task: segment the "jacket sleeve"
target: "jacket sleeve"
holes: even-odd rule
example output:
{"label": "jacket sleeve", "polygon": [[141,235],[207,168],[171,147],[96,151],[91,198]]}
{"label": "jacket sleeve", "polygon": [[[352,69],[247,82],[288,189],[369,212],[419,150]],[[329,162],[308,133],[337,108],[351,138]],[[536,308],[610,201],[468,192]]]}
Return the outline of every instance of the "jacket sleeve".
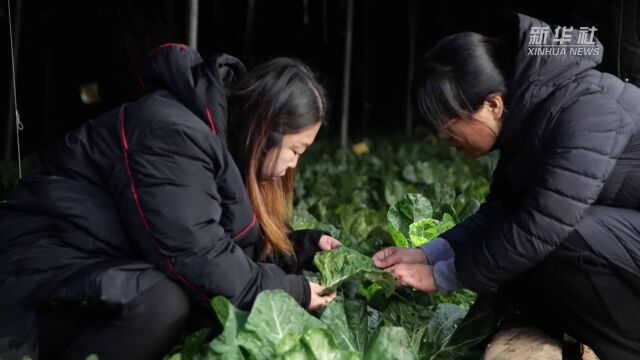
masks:
{"label": "jacket sleeve", "polygon": [[296,270],[300,270],[317,271],[317,270],[313,264],[313,260],[317,252],[322,250],[318,247],[320,238],[324,235],[330,235],[330,233],[320,230],[298,230],[291,232],[289,237],[293,244],[296,255],[298,265]]}
{"label": "jacket sleeve", "polygon": [[562,111],[558,116],[548,135],[542,165],[524,196],[522,204],[518,209],[493,227],[488,234],[472,241],[452,242],[455,254],[455,266],[461,282],[467,287],[476,291],[495,291],[499,285],[532,267],[556,249],[578,225],[587,210],[597,199],[616,161],[631,137],[633,123],[613,100],[600,95],[584,97]]}
{"label": "jacket sleeve", "polygon": [[503,174],[505,170],[504,160],[500,159],[492,176],[493,179],[491,184],[489,193],[485,201],[481,205],[477,212],[473,214],[454,227],[439,236],[445,239],[452,245],[468,241],[487,235],[495,225],[501,222],[504,216],[504,211],[499,200],[501,196],[502,183],[504,178]]}
{"label": "jacket sleeve", "polygon": [[129,233],[141,250],[142,256],[182,284],[200,298],[208,301],[212,296],[221,295],[226,297],[236,306],[245,309],[250,307],[260,291],[267,289],[283,289],[293,296],[305,308],[309,301],[308,283],[302,276],[288,275],[276,265],[254,262],[234,242],[219,223],[223,212],[221,199],[229,195],[222,192],[216,184],[229,174],[238,173],[237,167],[224,156],[223,144],[215,139],[210,132],[172,125],[147,129],[145,133],[127,146],[125,141],[124,159],[128,180],[127,187],[120,196],[122,216],[127,220]]}
{"label": "jacket sleeve", "polygon": [[270,256],[266,261],[276,264],[286,272],[293,274],[300,274],[304,270],[318,272],[317,268],[313,264],[313,260],[317,252],[322,250],[318,246],[320,237],[325,234],[330,235],[328,232],[317,230],[293,230],[289,225],[289,239],[292,243],[295,256],[277,255]]}

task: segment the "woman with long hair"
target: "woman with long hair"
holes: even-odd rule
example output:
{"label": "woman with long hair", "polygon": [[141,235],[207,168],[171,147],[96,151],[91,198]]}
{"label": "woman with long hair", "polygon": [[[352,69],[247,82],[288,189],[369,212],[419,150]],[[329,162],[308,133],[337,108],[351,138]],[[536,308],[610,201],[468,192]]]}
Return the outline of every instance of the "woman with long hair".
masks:
{"label": "woman with long hair", "polygon": [[387,248],[374,255],[374,262],[393,273],[401,286],[410,286],[420,290],[448,292],[463,287],[482,293],[496,292],[511,303],[525,319],[560,337],[565,333],[591,347],[601,359],[637,359],[640,355],[640,152],[640,89],[613,76],[593,69],[602,59],[603,47],[584,29],[568,28],[559,31],[536,19],[518,14],[512,27],[506,28],[501,39],[470,32],[454,34],[443,39],[423,56],[415,82],[416,102],[421,113],[441,138],[466,155],[476,157],[498,149],[501,157],[494,172],[489,195],[478,212],[420,249]]}
{"label": "woman with long hair", "polygon": [[282,57],[259,65],[247,73],[239,60],[225,55],[204,61],[196,51],[179,44],[165,44],[147,57],[141,80],[150,93],[137,100],[123,105],[88,122],[41,155],[32,175],[21,182],[2,207],[0,234],[0,358],[83,358],[94,352],[101,359],[160,359],[181,338],[191,313],[204,314],[212,297],[223,295],[239,308],[248,309],[262,289],[282,289],[312,312],[332,300],[335,295],[319,296],[323,288],[298,275],[303,268],[310,268],[315,252],[341,246],[337,240],[318,230],[292,231],[290,226],[292,207],[294,174],[298,159],[313,142],[327,115],[326,93],[309,68],[299,61]]}

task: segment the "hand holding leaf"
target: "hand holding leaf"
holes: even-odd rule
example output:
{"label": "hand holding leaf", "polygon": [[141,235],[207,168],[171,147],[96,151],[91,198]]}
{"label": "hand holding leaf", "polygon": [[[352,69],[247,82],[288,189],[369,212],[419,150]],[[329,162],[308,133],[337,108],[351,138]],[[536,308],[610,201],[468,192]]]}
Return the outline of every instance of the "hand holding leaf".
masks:
{"label": "hand holding leaf", "polygon": [[340,241],[328,235],[322,235],[319,241],[318,246],[322,251],[326,251],[331,250],[338,248],[342,245]]}
{"label": "hand holding leaf", "polygon": [[396,247],[388,247],[376,253],[372,258],[375,265],[380,268],[387,268],[394,265],[403,263],[410,264],[427,264],[427,259],[425,253],[420,249],[411,249]]}
{"label": "hand holding leaf", "polygon": [[433,271],[433,267],[425,264],[397,264],[385,269],[393,275],[396,281],[397,286],[407,286],[425,292],[432,292],[437,291]]}
{"label": "hand holding leaf", "polygon": [[335,291],[332,292],[327,295],[321,295],[325,289],[324,287],[316,283],[310,282],[309,285],[310,285],[311,299],[308,308],[309,311],[316,311],[324,307],[334,300],[337,294]]}

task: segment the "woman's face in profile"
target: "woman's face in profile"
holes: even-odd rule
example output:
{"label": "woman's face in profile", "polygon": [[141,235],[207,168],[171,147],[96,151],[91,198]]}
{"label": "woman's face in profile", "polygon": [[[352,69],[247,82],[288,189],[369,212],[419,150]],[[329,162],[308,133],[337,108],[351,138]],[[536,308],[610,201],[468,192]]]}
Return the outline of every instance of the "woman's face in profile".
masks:
{"label": "woman's face in profile", "polygon": [[313,142],[321,126],[321,122],[320,121],[308,127],[303,129],[297,133],[283,135],[281,147],[273,149],[267,154],[261,173],[261,181],[274,181],[285,175],[288,168],[295,168],[300,157]]}
{"label": "woman's face in profile", "polygon": [[446,125],[438,130],[438,137],[443,140],[446,140],[455,148],[467,156],[475,158],[487,154],[493,147],[496,141],[501,128],[504,109],[502,99],[499,95],[490,95],[484,102],[480,109],[471,114],[470,118],[466,119],[453,119]]}

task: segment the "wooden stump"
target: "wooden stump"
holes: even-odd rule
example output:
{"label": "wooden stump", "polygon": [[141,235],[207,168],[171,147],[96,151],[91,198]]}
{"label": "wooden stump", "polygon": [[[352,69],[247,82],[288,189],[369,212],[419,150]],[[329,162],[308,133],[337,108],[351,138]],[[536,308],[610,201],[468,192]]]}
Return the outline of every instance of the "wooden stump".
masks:
{"label": "wooden stump", "polygon": [[[484,358],[486,360],[562,360],[562,345],[560,341],[549,336],[537,328],[528,326],[521,326],[500,330],[496,333],[487,347]],[[582,346],[583,353],[581,357],[585,360],[598,360],[598,358],[592,350],[586,346]]]}
{"label": "wooden stump", "polygon": [[562,353],[561,342],[550,337],[540,330],[533,327],[515,327],[504,330],[500,330],[495,334],[487,348],[484,359],[487,360],[562,360]]}

